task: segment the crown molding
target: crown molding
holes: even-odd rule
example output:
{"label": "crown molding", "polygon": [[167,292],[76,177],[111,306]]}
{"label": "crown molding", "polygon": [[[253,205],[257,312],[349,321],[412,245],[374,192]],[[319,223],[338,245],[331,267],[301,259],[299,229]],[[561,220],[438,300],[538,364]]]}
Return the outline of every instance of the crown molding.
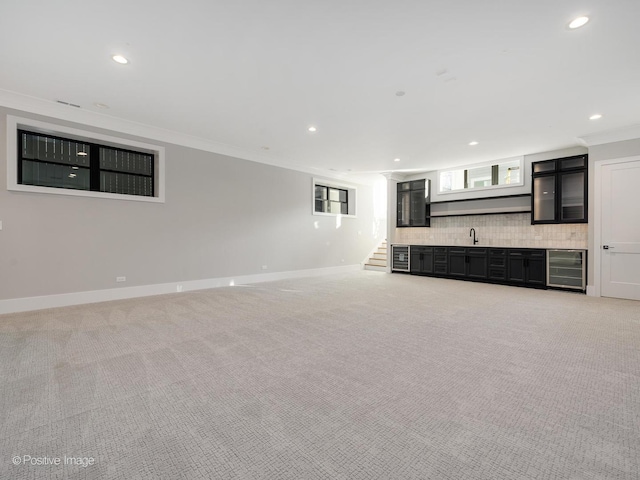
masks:
{"label": "crown molding", "polygon": [[640,124],[627,127],[588,135],[584,135],[578,138],[587,146],[593,146],[629,140],[640,139]]}
{"label": "crown molding", "polygon": [[394,171],[389,171],[387,172],[382,172],[381,175],[382,175],[388,180],[396,181],[400,182],[405,180],[407,173],[402,173]]}
{"label": "crown molding", "polygon": [[[109,115],[100,112],[96,112],[14,92],[0,89],[0,106],[19,111],[48,117],[54,120],[62,120],[75,123],[79,126],[88,126],[104,129],[122,134],[131,135],[158,142],[186,147],[259,163],[313,175],[320,175],[341,180],[345,179],[345,175],[326,170],[320,168],[304,167],[297,165],[286,158],[277,158],[272,154],[259,149],[254,150],[226,144],[187,134],[140,123]],[[349,176],[351,181],[361,184],[368,184],[372,182],[365,177],[360,178],[355,174]]]}

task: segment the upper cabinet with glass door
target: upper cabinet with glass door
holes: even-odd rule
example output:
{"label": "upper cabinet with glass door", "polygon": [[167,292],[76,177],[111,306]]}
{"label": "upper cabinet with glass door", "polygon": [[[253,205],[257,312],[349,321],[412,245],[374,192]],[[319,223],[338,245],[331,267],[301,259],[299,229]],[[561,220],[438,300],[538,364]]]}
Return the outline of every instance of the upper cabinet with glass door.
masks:
{"label": "upper cabinet with glass door", "polygon": [[532,224],[565,223],[587,223],[587,155],[580,155],[571,157],[532,163]]}
{"label": "upper cabinet with glass door", "polygon": [[421,179],[397,183],[397,227],[430,227],[430,180]]}

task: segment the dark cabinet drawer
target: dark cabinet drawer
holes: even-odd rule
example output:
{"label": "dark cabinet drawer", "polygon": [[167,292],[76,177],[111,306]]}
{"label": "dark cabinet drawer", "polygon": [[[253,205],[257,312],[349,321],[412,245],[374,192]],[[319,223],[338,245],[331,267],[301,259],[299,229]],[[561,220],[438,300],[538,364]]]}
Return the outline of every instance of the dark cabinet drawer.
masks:
{"label": "dark cabinet drawer", "polygon": [[506,257],[504,256],[493,256],[489,258],[489,266],[494,267],[502,267],[502,268],[506,267]]}
{"label": "dark cabinet drawer", "polygon": [[[497,267],[505,269],[506,267],[506,249],[489,249],[489,267]],[[491,271],[488,276],[491,278]]]}
{"label": "dark cabinet drawer", "polygon": [[505,267],[501,267],[489,266],[488,273],[488,279],[501,282],[506,280],[507,276],[507,271]]}
{"label": "dark cabinet drawer", "polygon": [[440,263],[438,264],[434,264],[434,273],[440,275],[445,275],[448,273],[447,270],[447,264],[445,263]]}
{"label": "dark cabinet drawer", "polygon": [[542,288],[546,286],[546,250],[541,249],[450,246],[411,246],[411,273],[462,279]]}
{"label": "dark cabinet drawer", "polygon": [[446,275],[448,272],[447,262],[448,264],[447,255],[447,247],[434,247],[434,273],[438,275]]}

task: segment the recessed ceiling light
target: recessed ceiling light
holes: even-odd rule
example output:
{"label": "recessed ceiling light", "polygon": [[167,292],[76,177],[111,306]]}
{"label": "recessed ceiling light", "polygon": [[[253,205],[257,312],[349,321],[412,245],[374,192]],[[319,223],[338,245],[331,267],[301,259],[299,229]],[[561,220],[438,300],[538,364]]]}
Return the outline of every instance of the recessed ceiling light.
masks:
{"label": "recessed ceiling light", "polygon": [[403,91],[397,91],[395,95],[399,97],[404,96],[405,94],[405,92]]}
{"label": "recessed ceiling light", "polygon": [[479,142],[475,141],[472,141],[468,143],[470,144],[468,145],[473,146],[478,145]]}
{"label": "recessed ceiling light", "polygon": [[78,170],[80,168],[77,166],[72,166],[71,168],[74,170]]}
{"label": "recessed ceiling light", "polygon": [[95,106],[99,108],[106,109],[110,108],[107,104],[96,102],[95,101],[94,106]]}
{"label": "recessed ceiling light", "polygon": [[76,174],[75,173],[71,173],[67,176],[70,178],[75,178],[76,176]]}
{"label": "recessed ceiling light", "polygon": [[400,162],[400,158],[396,158],[395,157],[394,162]]}
{"label": "recessed ceiling light", "polygon": [[316,132],[317,130],[318,129],[314,126],[309,126],[308,129],[309,132]]}
{"label": "recessed ceiling light", "polygon": [[121,55],[113,55],[112,58],[115,62],[122,64],[126,64],[129,62],[128,59]]}
{"label": "recessed ceiling light", "polygon": [[603,117],[602,116],[601,114],[594,114],[589,117],[590,120],[597,120]]}
{"label": "recessed ceiling light", "polygon": [[569,28],[571,29],[575,29],[579,28],[583,26],[589,21],[589,17],[585,16],[582,16],[575,19],[569,23]]}
{"label": "recessed ceiling light", "polygon": [[89,154],[86,152],[78,152],[77,155],[80,156],[86,156]]}

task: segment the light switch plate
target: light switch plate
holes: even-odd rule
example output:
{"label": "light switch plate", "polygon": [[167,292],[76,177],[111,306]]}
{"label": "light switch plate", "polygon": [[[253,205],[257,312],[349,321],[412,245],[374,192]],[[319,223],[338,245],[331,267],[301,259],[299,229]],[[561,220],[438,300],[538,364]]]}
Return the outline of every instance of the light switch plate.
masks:
{"label": "light switch plate", "polygon": [[0,230],[2,230],[2,221],[0,221]]}

